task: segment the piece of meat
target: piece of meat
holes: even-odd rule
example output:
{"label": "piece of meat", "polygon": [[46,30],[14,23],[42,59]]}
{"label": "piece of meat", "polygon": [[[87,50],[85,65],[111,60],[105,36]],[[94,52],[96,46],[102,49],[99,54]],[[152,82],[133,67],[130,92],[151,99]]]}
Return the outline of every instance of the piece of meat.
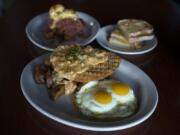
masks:
{"label": "piece of meat", "polygon": [[48,27],[47,27],[43,30],[43,34],[46,39],[50,39],[54,37],[54,34],[55,30],[53,30]]}
{"label": "piece of meat", "polygon": [[67,19],[63,19],[58,22],[57,21],[56,28],[56,34],[60,36],[63,36],[65,40],[72,40],[78,36],[83,35],[84,31],[85,25],[82,20],[78,19],[79,20],[75,20],[71,18],[65,18]]}
{"label": "piece of meat", "polygon": [[50,66],[51,68],[51,64],[49,59],[51,58],[48,58],[44,60],[44,65],[46,66]]}
{"label": "piece of meat", "polygon": [[45,81],[46,79],[46,84],[47,88],[51,88],[54,82],[53,83],[52,72],[50,68],[47,73],[46,71]]}
{"label": "piece of meat", "polygon": [[49,93],[51,98],[54,100],[56,100],[61,96],[65,94],[65,89],[64,85],[54,85],[50,90],[49,88]]}
{"label": "piece of meat", "polygon": [[48,70],[47,66],[41,65],[37,65],[35,66],[34,77],[36,82],[40,84],[44,84],[45,82],[45,77],[46,73]]}

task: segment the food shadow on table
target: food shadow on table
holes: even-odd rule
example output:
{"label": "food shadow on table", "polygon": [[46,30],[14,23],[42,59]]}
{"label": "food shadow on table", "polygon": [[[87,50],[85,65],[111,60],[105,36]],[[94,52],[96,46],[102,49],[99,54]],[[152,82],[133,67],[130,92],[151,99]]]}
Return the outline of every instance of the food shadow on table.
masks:
{"label": "food shadow on table", "polygon": [[103,133],[105,135],[135,135],[133,134],[143,135],[147,134],[147,133],[153,124],[154,120],[155,120],[155,116],[154,115],[150,118],[141,124],[137,126],[130,128],[122,130],[107,132],[99,132],[83,130],[76,128],[70,127],[57,122],[43,115],[37,111],[33,108],[26,102],[25,107],[26,105],[27,116],[32,122],[33,123],[38,127],[44,132],[51,135],[57,135],[62,134],[67,135],[71,134],[76,135],[98,135]]}

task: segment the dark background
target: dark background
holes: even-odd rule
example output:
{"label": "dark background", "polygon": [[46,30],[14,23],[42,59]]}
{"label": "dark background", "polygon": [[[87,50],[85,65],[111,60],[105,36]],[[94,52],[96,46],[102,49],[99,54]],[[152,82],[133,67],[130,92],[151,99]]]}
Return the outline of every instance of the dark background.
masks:
{"label": "dark background", "polygon": [[153,60],[148,64],[138,64],[131,59],[131,61],[141,67],[154,81],[157,86],[160,97],[158,107],[154,115],[143,124],[134,128],[118,132],[106,133],[107,134],[145,134],[149,135],[153,134],[155,135],[162,134],[167,135],[171,134],[176,135],[180,133],[179,127],[180,119],[180,95],[179,78],[180,74],[179,70],[180,64],[179,56],[180,36],[180,5],[170,0],[63,0],[16,0],[0,0],[0,81],[1,86],[0,91],[0,134],[5,135],[12,135],[16,134],[21,135],[40,134],[38,135],[55,134],[99,134],[101,133],[88,132],[79,130],[61,125],[58,124],[45,118],[39,114],[31,107],[28,104],[25,100],[21,92],[19,84],[20,75],[23,68],[26,64],[36,56],[40,55],[40,53],[34,50],[32,46],[27,39],[25,32],[25,27],[28,21],[37,15],[43,12],[47,12],[51,5],[60,2],[68,7],[85,12],[95,17],[100,22],[101,26],[116,23],[118,19],[131,18],[143,19],[154,25],[155,33],[159,41],[158,46],[153,53]]}

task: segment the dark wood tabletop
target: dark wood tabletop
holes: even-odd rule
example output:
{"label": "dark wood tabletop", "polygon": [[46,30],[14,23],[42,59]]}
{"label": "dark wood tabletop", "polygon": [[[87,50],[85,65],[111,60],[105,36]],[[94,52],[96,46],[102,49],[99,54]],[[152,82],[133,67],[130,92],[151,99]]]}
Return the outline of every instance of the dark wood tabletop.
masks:
{"label": "dark wood tabletop", "polygon": [[[68,7],[85,12],[95,17],[99,21],[102,26],[115,23],[120,19],[129,18],[144,19],[154,26],[155,33],[158,39],[158,44],[157,48],[148,54],[135,56],[129,56],[121,55],[121,57],[126,59],[137,65],[149,75],[156,85],[159,93],[159,102],[157,107],[152,116],[140,125],[128,129],[111,132],[103,132],[103,134],[112,135],[176,135],[180,134],[180,65],[180,61],[178,57],[179,53],[180,39],[180,6],[171,0],[53,0],[30,0],[26,1],[20,0],[11,0],[10,4],[3,12],[2,16],[0,16],[0,61],[2,62],[0,68],[0,82],[1,86],[0,91],[0,135],[31,135],[35,134],[42,135],[56,135],[60,134],[69,135],[95,135],[102,134],[102,132],[92,132],[69,127],[51,120],[38,112],[32,107],[31,107],[22,94],[20,87],[20,77],[23,67],[32,59],[46,52],[35,47],[27,38],[25,32],[25,27],[29,20],[40,13],[47,12],[49,8],[52,4],[60,2]],[[94,46],[99,46],[95,41]]]}

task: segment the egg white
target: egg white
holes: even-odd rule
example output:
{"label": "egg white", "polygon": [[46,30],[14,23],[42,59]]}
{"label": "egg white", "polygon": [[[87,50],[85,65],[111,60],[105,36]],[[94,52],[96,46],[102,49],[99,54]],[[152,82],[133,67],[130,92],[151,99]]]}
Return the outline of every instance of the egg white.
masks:
{"label": "egg white", "polygon": [[[112,84],[115,83],[119,83],[119,81],[115,80],[105,80],[101,81],[92,81],[83,86],[79,92],[77,92],[76,97],[76,101],[82,113],[88,116],[90,116],[98,118],[106,118],[121,117],[121,118],[129,116],[133,114],[137,108],[137,101],[132,88],[129,88],[129,91],[127,95],[121,96],[114,93],[111,87]],[[106,104],[101,104],[97,102],[94,98],[94,93],[101,88],[111,94],[112,97],[112,101],[110,103]]]}
{"label": "egg white", "polygon": [[136,100],[133,90],[130,88],[129,87],[129,92],[125,95],[122,96],[112,92],[112,96],[121,104],[129,104],[131,102],[135,102]]}

